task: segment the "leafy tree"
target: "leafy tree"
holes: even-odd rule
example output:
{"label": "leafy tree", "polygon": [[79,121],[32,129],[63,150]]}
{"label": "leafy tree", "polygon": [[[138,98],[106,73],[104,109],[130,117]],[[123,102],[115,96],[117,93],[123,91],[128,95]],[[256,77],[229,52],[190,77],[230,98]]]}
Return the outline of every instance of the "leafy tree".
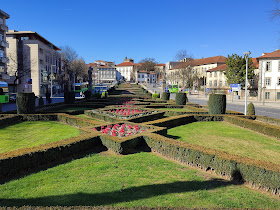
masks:
{"label": "leafy tree", "polygon": [[[230,84],[240,84],[244,87],[245,86],[246,74],[246,58],[238,55],[237,54],[230,55],[228,55],[228,57],[226,60],[227,67],[227,71],[225,71],[225,75],[227,79],[227,83]],[[248,61],[248,80],[251,79],[253,79],[255,66],[252,66],[252,58],[249,58]]]}

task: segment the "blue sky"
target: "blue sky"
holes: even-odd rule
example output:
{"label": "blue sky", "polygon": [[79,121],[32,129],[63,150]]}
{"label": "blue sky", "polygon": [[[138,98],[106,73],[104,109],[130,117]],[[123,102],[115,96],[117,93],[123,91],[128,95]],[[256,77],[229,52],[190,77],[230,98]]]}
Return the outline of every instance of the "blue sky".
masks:
{"label": "blue sky", "polygon": [[252,51],[252,57],[258,57],[264,52],[271,52],[280,47],[280,18],[271,21],[271,12],[274,4],[274,0],[237,0],[233,1],[223,0],[143,0],[81,0],[77,1],[69,0],[32,0],[26,1],[12,0],[3,0],[0,9],[11,15],[7,22],[9,29],[35,31],[57,46],[70,45],[88,63],[100,59],[121,63],[125,56],[133,58],[137,62],[146,57],[151,57],[162,63],[173,60],[178,50],[184,49],[195,58],[208,57],[219,55],[225,56],[235,53],[240,55],[248,50]]}

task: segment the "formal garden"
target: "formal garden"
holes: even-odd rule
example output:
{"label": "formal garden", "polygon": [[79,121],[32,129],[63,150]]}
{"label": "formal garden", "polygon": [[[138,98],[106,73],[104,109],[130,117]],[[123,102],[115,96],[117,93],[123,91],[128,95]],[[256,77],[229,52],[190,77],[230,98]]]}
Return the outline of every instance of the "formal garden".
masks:
{"label": "formal garden", "polygon": [[35,98],[33,93],[23,93],[18,95],[18,112],[0,113],[1,138],[0,143],[0,207],[46,207],[50,206],[63,207],[106,207],[118,208],[122,207],[135,208],[187,207],[192,208],[259,208],[280,209],[280,120],[254,115],[254,109],[251,104],[247,116],[237,112],[226,110],[226,97],[222,95],[211,95],[207,106],[189,103],[185,93],[177,93],[176,100],[171,100],[168,93],[152,95],[139,84],[116,84],[101,96],[87,94],[85,99],[75,100],[73,93],[65,93],[65,103],[42,105],[36,108],[33,104]]}

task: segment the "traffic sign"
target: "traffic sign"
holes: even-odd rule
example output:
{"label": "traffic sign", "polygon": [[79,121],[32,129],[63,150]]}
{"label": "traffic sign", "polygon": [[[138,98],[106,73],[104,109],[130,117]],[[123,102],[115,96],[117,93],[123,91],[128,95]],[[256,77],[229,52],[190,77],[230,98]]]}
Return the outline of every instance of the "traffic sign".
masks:
{"label": "traffic sign", "polygon": [[231,87],[232,91],[240,91],[241,89],[241,84],[230,84],[230,89]]}

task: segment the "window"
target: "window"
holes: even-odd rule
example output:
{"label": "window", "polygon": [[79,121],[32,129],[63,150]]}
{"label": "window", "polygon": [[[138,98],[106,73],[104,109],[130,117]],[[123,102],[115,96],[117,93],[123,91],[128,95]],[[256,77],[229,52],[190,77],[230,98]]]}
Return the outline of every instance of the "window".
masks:
{"label": "window", "polygon": [[280,85],[280,78],[278,78],[278,85]]}
{"label": "window", "polygon": [[227,81],[225,81],[225,86],[227,86]]}
{"label": "window", "polygon": [[254,84],[254,79],[251,79],[250,81],[250,85],[253,86]]}
{"label": "window", "polygon": [[29,40],[29,37],[21,37],[20,40]]}
{"label": "window", "polygon": [[217,87],[217,80],[215,80],[214,83],[214,87]]}
{"label": "window", "polygon": [[2,50],[0,50],[0,57],[4,57],[4,51]]}
{"label": "window", "polygon": [[271,82],[270,78],[265,78],[265,84],[266,86],[270,86]]}
{"label": "window", "polygon": [[138,75],[138,78],[140,78],[140,75]]}
{"label": "window", "polygon": [[265,92],[265,99],[270,99],[270,92]]}
{"label": "window", "polygon": [[217,77],[217,72],[215,72],[214,75],[214,77]]}
{"label": "window", "polygon": [[212,86],[212,81],[209,81],[209,86]]}
{"label": "window", "polygon": [[43,49],[41,48],[40,47],[39,52],[43,54]]}
{"label": "window", "polygon": [[271,62],[269,61],[267,62],[266,63],[266,71],[271,71]]}
{"label": "window", "polygon": [[212,77],[212,72],[210,72],[210,77]]}
{"label": "window", "polygon": [[277,100],[280,100],[280,92],[277,92]]}
{"label": "window", "polygon": [[144,75],[142,73],[142,78],[144,78]]}
{"label": "window", "polygon": [[219,85],[221,88],[222,85],[222,81],[219,81]]}

